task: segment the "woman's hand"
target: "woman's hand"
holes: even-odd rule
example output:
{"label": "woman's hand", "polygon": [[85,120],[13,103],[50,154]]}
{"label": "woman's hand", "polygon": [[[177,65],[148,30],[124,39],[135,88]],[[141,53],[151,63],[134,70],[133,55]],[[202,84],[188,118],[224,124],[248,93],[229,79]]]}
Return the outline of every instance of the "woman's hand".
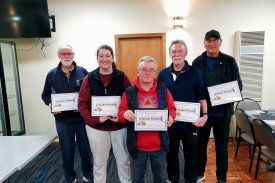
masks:
{"label": "woman's hand", "polygon": [[115,116],[112,116],[111,115],[110,120],[116,123],[118,123],[119,122],[118,117],[116,114]]}
{"label": "woman's hand", "polygon": [[100,124],[101,123],[105,123],[106,119],[107,120],[111,118],[106,116],[103,116],[99,117]]}

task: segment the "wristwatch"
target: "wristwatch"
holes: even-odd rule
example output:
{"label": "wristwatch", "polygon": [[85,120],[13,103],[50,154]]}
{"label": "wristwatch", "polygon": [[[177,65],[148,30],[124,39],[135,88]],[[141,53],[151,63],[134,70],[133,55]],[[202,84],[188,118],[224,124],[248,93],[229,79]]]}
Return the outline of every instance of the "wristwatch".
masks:
{"label": "wristwatch", "polygon": [[203,115],[207,115],[208,117],[208,113],[202,113],[202,117]]}

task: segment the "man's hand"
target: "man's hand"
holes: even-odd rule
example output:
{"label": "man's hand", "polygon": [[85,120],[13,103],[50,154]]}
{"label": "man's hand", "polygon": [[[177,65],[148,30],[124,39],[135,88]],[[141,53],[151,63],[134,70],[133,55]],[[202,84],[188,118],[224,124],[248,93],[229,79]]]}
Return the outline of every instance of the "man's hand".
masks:
{"label": "man's hand", "polygon": [[128,110],[124,112],[123,117],[127,120],[131,122],[134,122],[136,118],[136,117],[132,110]]}
{"label": "man's hand", "polygon": [[174,122],[173,118],[169,115],[169,119],[167,123],[167,126],[170,127],[173,123]]}
{"label": "man's hand", "polygon": [[[60,114],[62,112],[52,112],[52,114]],[[52,106],[50,102],[48,106],[51,108],[49,109],[52,109]]]}
{"label": "man's hand", "polygon": [[195,123],[191,123],[195,126],[198,127],[203,127],[207,121],[208,119],[208,115],[203,115],[199,120],[199,121]]}

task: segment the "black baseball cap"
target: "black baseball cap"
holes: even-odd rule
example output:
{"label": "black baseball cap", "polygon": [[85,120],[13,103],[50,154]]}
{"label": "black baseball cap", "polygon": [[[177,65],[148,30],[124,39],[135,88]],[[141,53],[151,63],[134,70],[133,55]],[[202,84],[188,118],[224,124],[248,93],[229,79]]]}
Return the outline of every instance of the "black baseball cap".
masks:
{"label": "black baseball cap", "polygon": [[221,39],[220,34],[218,31],[214,30],[212,30],[208,31],[205,35],[205,40],[206,40],[210,37],[215,37],[219,39]]}

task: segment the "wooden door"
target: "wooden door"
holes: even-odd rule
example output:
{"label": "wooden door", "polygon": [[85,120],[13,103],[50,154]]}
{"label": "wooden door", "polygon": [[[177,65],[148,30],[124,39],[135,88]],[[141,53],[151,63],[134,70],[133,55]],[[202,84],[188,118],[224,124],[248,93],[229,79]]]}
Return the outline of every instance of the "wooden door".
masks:
{"label": "wooden door", "polygon": [[158,64],[157,69],[157,75],[160,70],[164,69],[166,66],[165,58],[166,59],[166,33],[149,33],[147,34],[123,34],[115,35],[115,42],[116,62],[117,68],[125,73],[133,84],[133,80],[137,75],[137,65],[140,58],[144,56],[150,56],[154,58]]}

